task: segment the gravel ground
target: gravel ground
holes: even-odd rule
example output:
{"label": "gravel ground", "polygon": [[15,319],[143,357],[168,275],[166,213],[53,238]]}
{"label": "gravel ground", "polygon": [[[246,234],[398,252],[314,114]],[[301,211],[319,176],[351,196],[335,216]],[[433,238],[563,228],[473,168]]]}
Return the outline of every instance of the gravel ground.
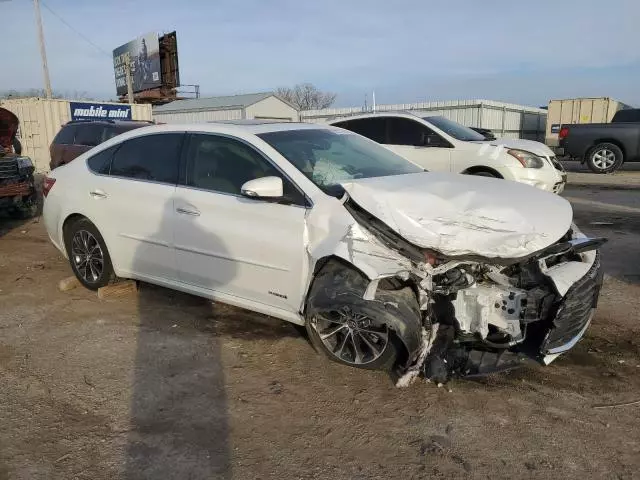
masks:
{"label": "gravel ground", "polygon": [[586,479],[640,479],[640,405],[594,409],[595,405],[640,400],[640,208],[632,190],[575,184],[564,195],[573,200],[577,220],[588,233],[610,237],[603,256],[607,276],[596,318],[585,339],[549,367],[526,368],[476,381],[456,380],[443,389],[422,381],[405,390],[397,390],[385,374],[344,368],[317,356],[296,327],[263,316],[144,284],[138,294],[102,301],[82,287],[63,294],[57,290],[57,282],[70,274],[70,268],[48,241],[41,222],[14,223],[0,220],[0,479],[130,479],[377,478]]}

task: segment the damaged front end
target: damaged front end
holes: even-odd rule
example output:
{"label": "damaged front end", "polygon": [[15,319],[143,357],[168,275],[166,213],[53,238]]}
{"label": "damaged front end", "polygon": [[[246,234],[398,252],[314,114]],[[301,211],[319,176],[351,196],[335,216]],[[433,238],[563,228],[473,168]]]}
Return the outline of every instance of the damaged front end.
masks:
{"label": "damaged front end", "polygon": [[[374,242],[384,245],[390,251],[407,259],[410,265],[399,270],[396,276],[384,275],[384,279],[395,278],[399,285],[412,287],[419,306],[422,335],[418,346],[410,348],[397,385],[406,386],[420,373],[434,382],[443,383],[455,376],[481,375],[512,368],[529,361],[547,364],[577,343],[587,329],[596,307],[602,280],[598,247],[607,240],[586,238],[574,224],[561,239],[541,250],[517,259],[485,258],[476,255],[446,256],[434,250],[414,245],[348,197],[343,205]],[[361,301],[378,298],[381,279],[374,279],[368,285]],[[414,325],[411,338],[415,340],[416,330]]]}

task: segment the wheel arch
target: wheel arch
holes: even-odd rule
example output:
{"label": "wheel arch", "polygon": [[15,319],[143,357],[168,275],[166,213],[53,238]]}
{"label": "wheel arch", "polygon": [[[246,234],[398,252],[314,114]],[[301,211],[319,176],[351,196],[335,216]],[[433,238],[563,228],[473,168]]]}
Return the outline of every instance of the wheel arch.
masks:
{"label": "wheel arch", "polygon": [[494,169],[490,167],[481,165],[477,165],[468,168],[460,173],[471,175],[479,173],[489,173],[497,178],[504,179],[504,176]]}
{"label": "wheel arch", "polygon": [[85,213],[74,211],[75,212],[70,212],[65,215],[63,220],[60,225],[60,237],[62,240],[67,258],[69,258],[69,253],[67,249],[66,235],[68,228],[72,225],[74,221],[84,218],[91,222],[100,233],[109,253],[114,271],[118,275],[120,271],[118,267],[117,260],[112,257],[113,251],[110,244],[110,239],[106,238],[104,234],[98,226],[94,219]]}
{"label": "wheel arch", "polygon": [[[369,277],[359,268],[348,260],[336,255],[330,255],[316,260],[310,281],[304,296],[302,313],[306,320],[310,310],[324,306],[334,306],[348,299],[352,308],[362,308],[375,315],[377,320],[388,326],[392,334],[397,340],[396,345],[401,347],[400,358],[403,363],[409,362],[420,348],[422,341],[422,319],[416,287],[406,280],[391,276],[383,279],[398,278],[397,288],[388,290],[378,287],[373,301],[364,299],[365,292],[373,279]],[[340,292],[340,299],[330,298],[327,292]],[[407,288],[410,287],[410,294]]]}
{"label": "wheel arch", "polygon": [[591,146],[587,150],[585,156],[585,160],[598,145],[607,143],[615,145],[621,150],[623,155],[622,161],[624,164],[625,158],[626,160],[627,153],[623,143],[616,139],[612,138],[605,138],[603,139],[599,139],[593,142]]}

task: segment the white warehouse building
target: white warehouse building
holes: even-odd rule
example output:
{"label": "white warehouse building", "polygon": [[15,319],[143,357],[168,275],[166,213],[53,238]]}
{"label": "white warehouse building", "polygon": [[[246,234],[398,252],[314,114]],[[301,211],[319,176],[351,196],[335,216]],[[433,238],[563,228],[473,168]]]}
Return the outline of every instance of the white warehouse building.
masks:
{"label": "white warehouse building", "polygon": [[[376,106],[375,112],[396,111],[405,111],[420,116],[442,116],[466,126],[471,127],[489,129],[498,137],[531,139],[544,142],[547,114],[547,110],[539,108],[487,100],[455,100],[447,101],[422,102],[407,104],[385,104]],[[332,119],[369,112],[371,108],[366,109],[362,107],[352,107],[348,108],[331,108],[319,110],[300,111],[300,119],[305,122],[322,123]]]}
{"label": "white warehouse building", "polygon": [[153,108],[153,119],[160,123],[203,123],[215,121],[222,121],[246,119],[263,119],[295,122],[299,120],[298,112],[293,106],[279,98],[272,92],[227,96],[211,97],[194,99],[178,100]]}

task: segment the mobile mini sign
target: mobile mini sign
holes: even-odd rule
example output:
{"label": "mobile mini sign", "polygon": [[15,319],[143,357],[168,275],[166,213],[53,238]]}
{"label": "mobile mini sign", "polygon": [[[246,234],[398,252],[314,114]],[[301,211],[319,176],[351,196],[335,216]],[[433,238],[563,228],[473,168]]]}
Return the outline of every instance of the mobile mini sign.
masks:
{"label": "mobile mini sign", "polygon": [[96,103],[90,103],[70,102],[71,120],[78,120],[92,119],[97,120],[101,119],[114,120],[131,120],[132,116],[131,105],[125,105],[104,104]]}

